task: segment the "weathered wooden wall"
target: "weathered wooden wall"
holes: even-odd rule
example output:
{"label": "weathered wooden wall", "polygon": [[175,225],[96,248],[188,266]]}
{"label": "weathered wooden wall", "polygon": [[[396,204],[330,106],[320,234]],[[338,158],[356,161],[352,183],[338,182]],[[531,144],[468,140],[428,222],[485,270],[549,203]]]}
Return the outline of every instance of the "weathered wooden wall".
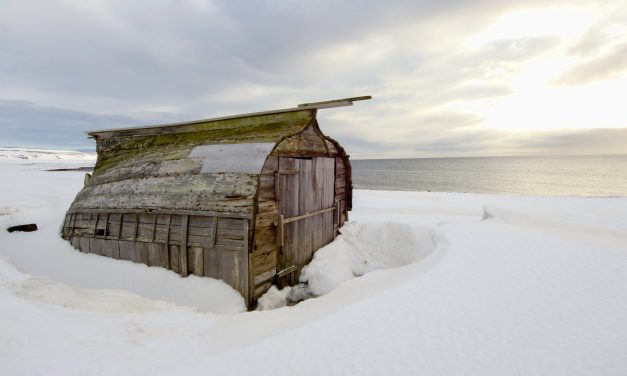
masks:
{"label": "weathered wooden wall", "polygon": [[[242,293],[250,306],[270,287],[276,276],[279,251],[276,222],[278,214],[276,180],[280,174],[279,157],[329,157],[335,159],[334,205],[340,209],[324,216],[333,216],[334,235],[346,219],[351,200],[350,167],[347,156],[338,143],[322,134],[315,119],[315,110],[188,124],[173,127],[91,132],[92,136],[97,139],[98,161],[93,175],[73,202],[67,214],[62,236],[82,251],[167,268],[183,275],[192,274],[222,279]],[[222,169],[222,163],[215,163],[226,151],[232,144],[239,144],[239,148],[231,147],[231,152],[251,149],[250,154],[227,155],[225,159],[241,158],[235,164],[223,164],[236,170]],[[251,168],[250,158],[257,158],[269,146],[258,167]]]}
{"label": "weathered wooden wall", "polygon": [[334,233],[337,234],[337,230],[346,219],[348,207],[346,204],[348,188],[351,184],[347,180],[346,167],[347,157],[341,148],[336,147],[337,143],[325,137],[320,131],[315,120],[306,129],[296,135],[285,139],[277,145],[272,154],[268,157],[260,175],[257,199],[252,251],[250,255],[250,269],[251,303],[266,292],[275,280],[280,255],[277,240],[277,220],[279,213],[276,180],[280,174],[279,163],[279,157],[331,157],[336,159],[335,194],[334,198],[340,208],[340,213],[334,212],[330,215],[338,216],[334,221]]}
{"label": "weathered wooden wall", "polygon": [[71,212],[66,215],[63,230],[63,238],[70,241],[75,248],[84,252],[166,268],[185,276],[191,274],[221,279],[239,291],[244,297],[248,297],[248,270],[249,218],[243,216],[239,218],[224,217],[217,213],[208,213],[196,212],[189,214],[182,212],[159,213],[111,211]]}

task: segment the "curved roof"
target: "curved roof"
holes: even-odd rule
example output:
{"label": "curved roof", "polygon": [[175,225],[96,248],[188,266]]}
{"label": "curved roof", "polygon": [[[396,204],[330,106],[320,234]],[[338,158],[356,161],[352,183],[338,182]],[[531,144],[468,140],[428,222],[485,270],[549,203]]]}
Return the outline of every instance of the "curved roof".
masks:
{"label": "curved roof", "polygon": [[280,142],[303,131],[312,124],[317,130],[316,119],[317,109],[349,105],[355,100],[369,99],[369,96],[332,101],[304,104],[296,108],[166,125],[134,128],[123,128],[88,132],[90,136],[96,139],[98,158],[93,175],[72,203],[71,210],[80,210],[92,208],[111,209],[148,209],[168,208],[172,210],[225,211],[234,213],[251,214],[260,174],[267,157]]}
{"label": "curved roof", "polygon": [[[108,171],[112,168],[132,164],[186,158],[194,148],[201,145],[216,144],[276,143],[287,137],[297,133],[305,129],[315,117],[317,111],[310,109],[297,111],[215,120],[201,121],[190,124],[183,124],[174,126],[146,128],[134,128],[93,134],[97,142],[98,160],[95,167],[94,176],[100,175]],[[243,148],[241,157],[245,156],[250,150]]]}

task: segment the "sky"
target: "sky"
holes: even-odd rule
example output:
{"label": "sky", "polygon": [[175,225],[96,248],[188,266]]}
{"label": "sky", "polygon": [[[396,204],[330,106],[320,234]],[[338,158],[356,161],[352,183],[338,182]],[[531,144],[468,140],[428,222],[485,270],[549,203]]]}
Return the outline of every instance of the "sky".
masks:
{"label": "sky", "polygon": [[84,135],[87,130],[176,122],[289,107],[300,103],[372,94],[373,99],[347,107],[319,111],[318,119],[323,132],[341,142],[353,158],[387,158],[522,155],[627,154],[627,5],[622,1],[451,0],[429,1],[244,1],[0,0],[0,146],[31,147],[94,151],[94,141]]}

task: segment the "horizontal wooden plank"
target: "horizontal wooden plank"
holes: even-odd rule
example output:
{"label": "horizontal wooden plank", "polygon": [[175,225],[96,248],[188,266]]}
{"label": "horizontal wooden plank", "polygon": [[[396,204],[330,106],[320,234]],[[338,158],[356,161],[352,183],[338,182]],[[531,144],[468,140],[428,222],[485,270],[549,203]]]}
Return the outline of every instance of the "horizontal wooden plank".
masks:
{"label": "horizontal wooden plank", "polygon": [[251,273],[253,277],[258,275],[270,269],[276,269],[278,249],[276,247],[268,251],[262,252],[258,252],[261,250],[255,250],[252,255],[251,260],[251,269],[252,267]]}
{"label": "horizontal wooden plank", "polygon": [[194,227],[190,226],[189,228],[188,226],[188,235],[212,237],[213,235],[213,228],[203,227]]}
{"label": "horizontal wooden plank", "polygon": [[255,276],[254,279],[254,285],[257,286],[268,281],[272,280],[276,274],[276,270],[274,268],[269,270],[265,271],[260,274]]}
{"label": "horizontal wooden plank", "polygon": [[302,215],[297,216],[284,219],[284,223],[289,223],[301,220],[308,218],[325,213],[335,210],[335,207],[331,207],[329,208],[323,209],[312,212],[306,213]]}
{"label": "horizontal wooden plank", "polygon": [[68,213],[74,214],[75,213],[80,215],[88,221],[90,213],[93,213],[93,219],[95,220],[97,213],[122,213],[130,215],[137,213],[155,212],[163,215],[172,214],[172,223],[176,223],[174,215],[186,215],[209,216],[215,216],[223,218],[233,218],[250,219],[253,215],[235,212],[232,213],[228,212],[220,212],[200,210],[177,210],[161,209],[153,208],[155,209],[146,208],[148,209],[122,208],[76,208],[68,211]]}
{"label": "horizontal wooden plank", "polygon": [[268,244],[276,247],[276,227],[272,226],[273,227],[260,227],[256,228],[255,233],[254,242],[255,246],[259,247]]}
{"label": "horizontal wooden plank", "polygon": [[104,184],[124,180],[151,177],[162,177],[186,174],[199,174],[201,167],[200,161],[186,158],[178,159],[158,161],[148,161],[140,159],[129,159],[124,166],[119,166],[115,169],[111,169],[99,175],[94,176],[89,183],[94,184]]}
{"label": "horizontal wooden plank", "polygon": [[216,241],[214,248],[222,247],[225,248],[246,249],[247,249],[247,244],[246,244],[241,240],[223,239],[217,238]]}
{"label": "horizontal wooden plank", "polygon": [[241,219],[226,218],[222,217],[223,218],[218,218],[217,225],[217,227],[218,231],[225,230],[243,230],[245,227],[245,221]]}
{"label": "horizontal wooden plank", "polygon": [[207,228],[209,227],[213,227],[214,220],[214,216],[202,216],[190,215],[188,221],[188,226],[193,227],[203,227]]}
{"label": "horizontal wooden plank", "polygon": [[188,235],[187,240],[189,244],[193,243],[202,245],[204,247],[211,247],[213,243],[212,239],[208,236],[204,236]]}

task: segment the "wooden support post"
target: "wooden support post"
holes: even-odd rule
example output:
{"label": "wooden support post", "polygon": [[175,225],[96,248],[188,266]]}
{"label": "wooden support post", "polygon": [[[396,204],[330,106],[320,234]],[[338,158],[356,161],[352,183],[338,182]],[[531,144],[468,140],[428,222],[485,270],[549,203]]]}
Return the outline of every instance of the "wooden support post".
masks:
{"label": "wooden support post", "polygon": [[219,217],[215,216],[213,218],[213,229],[211,245],[212,248],[215,247],[216,243],[217,232],[217,228],[218,224],[217,225],[218,218]]}
{"label": "wooden support post", "polygon": [[275,174],[274,189],[275,187],[275,199],[276,201],[280,201],[280,175],[279,171],[276,171]]}
{"label": "wooden support post", "polygon": [[277,244],[280,248],[284,246],[284,217],[281,213],[278,217],[277,228]]}
{"label": "wooden support post", "polygon": [[[98,224],[99,216],[99,212],[97,212],[96,219],[93,228],[93,232],[92,237],[96,237],[97,226]],[[90,219],[91,221],[92,214],[90,211]]]}
{"label": "wooden support post", "polygon": [[119,217],[118,232],[117,239],[120,240],[122,239],[122,230],[123,218],[124,214],[122,213],[120,213]]}
{"label": "wooden support post", "polygon": [[244,240],[243,238],[244,248],[250,250],[251,250],[251,247],[249,245],[249,221],[250,220],[246,219],[244,221]]}
{"label": "wooden support post", "polygon": [[172,214],[168,214],[166,228],[165,245],[166,249],[167,267],[167,268],[171,270],[170,257],[170,247],[169,243],[170,231],[170,226]]}
{"label": "wooden support post", "polygon": [[105,238],[106,240],[107,236],[109,225],[109,213],[105,213],[105,228],[103,236],[104,240]]}
{"label": "wooden support post", "polygon": [[[73,223],[72,225],[70,238],[73,239],[74,235],[74,233],[76,225],[76,218],[78,214],[77,213],[73,213]],[[81,220],[82,218],[82,213],[81,215]]]}
{"label": "wooden support post", "polygon": [[156,234],[156,230],[157,218],[158,214],[155,213],[153,218],[152,229],[152,238],[151,240],[154,244]]}
{"label": "wooden support post", "polygon": [[138,230],[139,217],[139,214],[135,214],[134,232],[133,238],[134,242],[137,238]]}
{"label": "wooden support post", "polygon": [[185,277],[188,275],[187,254],[187,244],[188,222],[188,215],[183,215],[181,219],[181,240],[180,253],[179,251],[180,257],[180,271],[182,276]]}

